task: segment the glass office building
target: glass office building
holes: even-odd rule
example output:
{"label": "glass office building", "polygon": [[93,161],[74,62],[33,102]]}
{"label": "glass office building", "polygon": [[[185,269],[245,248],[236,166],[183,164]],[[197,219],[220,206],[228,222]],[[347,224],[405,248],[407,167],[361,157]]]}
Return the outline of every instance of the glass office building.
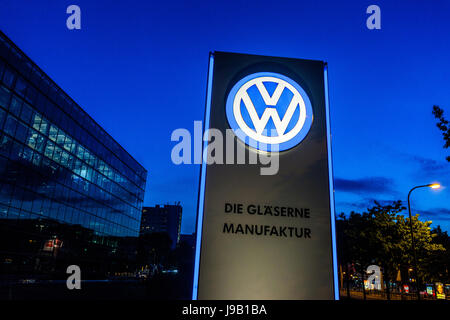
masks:
{"label": "glass office building", "polygon": [[114,269],[113,264],[129,264],[128,260],[135,252],[131,240],[139,235],[140,223],[147,171],[110,136],[10,40],[0,31],[0,270],[0,274],[17,273],[63,272],[69,263],[90,266],[88,271],[99,272],[121,271],[119,267]]}

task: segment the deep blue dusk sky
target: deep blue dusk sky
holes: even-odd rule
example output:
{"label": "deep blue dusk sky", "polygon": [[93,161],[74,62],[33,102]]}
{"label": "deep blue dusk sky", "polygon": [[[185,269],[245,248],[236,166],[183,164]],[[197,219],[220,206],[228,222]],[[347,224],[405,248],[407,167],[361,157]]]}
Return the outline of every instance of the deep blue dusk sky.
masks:
{"label": "deep blue dusk sky", "polygon": [[[383,201],[405,199],[411,186],[438,181],[446,187],[441,190],[420,189],[413,193],[412,211],[450,231],[450,163],[444,160],[450,151],[442,149],[443,141],[431,112],[433,104],[441,105],[450,119],[450,1],[443,0],[375,1],[216,1],[60,0],[2,0],[0,11],[0,29],[7,35],[149,171],[144,205],[181,202],[184,208],[182,232],[193,232],[195,221],[199,167],[195,165],[173,165],[170,158],[172,131],[178,128],[192,129],[194,120],[203,120],[208,56],[209,51],[224,51],[323,60],[328,61],[337,212],[364,211],[374,198]],[[66,8],[73,3],[81,7],[81,30],[67,30],[66,25]],[[367,30],[366,25],[366,9],[371,3],[381,7],[381,30]]]}

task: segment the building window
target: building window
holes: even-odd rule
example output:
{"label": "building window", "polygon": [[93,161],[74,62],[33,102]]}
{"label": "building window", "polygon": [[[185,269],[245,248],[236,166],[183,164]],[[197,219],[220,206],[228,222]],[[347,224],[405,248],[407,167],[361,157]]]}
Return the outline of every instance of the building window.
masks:
{"label": "building window", "polygon": [[15,75],[15,73],[11,70],[8,68],[6,68],[5,71],[3,78],[3,82],[6,83],[4,84],[10,88],[12,88],[14,83]]}

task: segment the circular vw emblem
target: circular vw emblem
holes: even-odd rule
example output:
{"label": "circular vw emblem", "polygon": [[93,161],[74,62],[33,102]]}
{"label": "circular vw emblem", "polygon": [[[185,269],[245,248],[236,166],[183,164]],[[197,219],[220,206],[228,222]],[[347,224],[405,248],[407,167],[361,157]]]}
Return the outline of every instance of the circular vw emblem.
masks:
{"label": "circular vw emblem", "polygon": [[226,110],[227,118],[231,128],[241,141],[254,148],[265,151],[281,151],[289,149],[300,143],[305,137],[309,131],[313,120],[313,116],[311,103],[305,91],[293,80],[281,74],[266,72],[262,72],[246,76],[235,84],[229,93],[226,104]]}

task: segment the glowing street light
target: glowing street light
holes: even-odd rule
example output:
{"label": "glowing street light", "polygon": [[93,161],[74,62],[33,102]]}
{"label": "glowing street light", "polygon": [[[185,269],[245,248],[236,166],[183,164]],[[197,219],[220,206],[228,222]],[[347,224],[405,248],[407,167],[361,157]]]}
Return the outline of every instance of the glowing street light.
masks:
{"label": "glowing street light", "polygon": [[415,246],[414,234],[413,232],[412,219],[410,205],[410,196],[413,190],[420,188],[423,188],[428,187],[433,189],[437,189],[441,187],[442,186],[438,183],[431,183],[433,184],[422,185],[414,187],[409,191],[408,196],[408,208],[409,216],[410,228],[412,243],[412,247],[414,262],[414,268],[416,280],[417,292],[418,300],[420,300],[420,284],[417,267],[417,262]]}

